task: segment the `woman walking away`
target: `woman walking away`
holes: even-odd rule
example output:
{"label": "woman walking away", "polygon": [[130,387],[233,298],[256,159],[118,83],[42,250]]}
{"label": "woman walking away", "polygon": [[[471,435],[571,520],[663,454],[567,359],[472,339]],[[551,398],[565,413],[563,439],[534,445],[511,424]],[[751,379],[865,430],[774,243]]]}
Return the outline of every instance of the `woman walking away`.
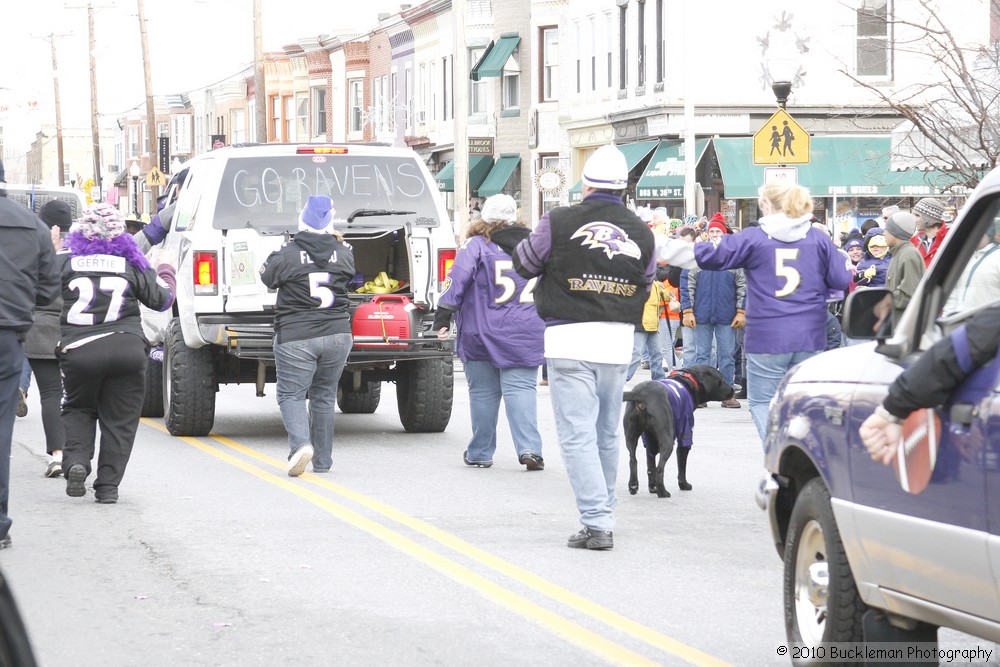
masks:
{"label": "woman walking away", "polygon": [[[34,322],[25,340],[24,351],[36,380],[41,406],[42,423],[45,436],[47,453],[50,457],[44,475],[49,478],[63,477],[62,458],[66,436],[61,414],[61,405],[63,390],[56,350],[60,337],[60,317],[63,306],[62,298],[57,298],[48,305],[36,308]],[[73,223],[71,208],[62,200],[52,199],[39,209],[39,217],[49,226],[54,247],[57,252],[62,249],[63,239]]]}
{"label": "woman walking away", "polygon": [[752,417],[762,442],[766,432],[769,403],[785,373],[794,365],[826,349],[827,297],[830,290],[846,290],[852,276],[852,266],[849,259],[837,248],[828,233],[812,226],[813,203],[808,190],[796,184],[771,181],[760,188],[758,204],[762,215],[758,227],[751,227],[737,234],[724,234],[718,244],[704,243],[689,244],[657,236],[657,252],[659,260],[688,268],[722,270],[744,268],[747,285],[745,352],[747,357],[748,400]]}
{"label": "woman walking away", "polygon": [[353,344],[347,285],[354,275],[354,261],[352,249],[341,241],[333,226],[333,203],[329,196],[310,196],[299,217],[298,233],[283,247],[269,256],[261,269],[261,280],[266,286],[277,290],[274,349],[277,379],[277,399],[291,449],[286,470],[290,477],[300,476],[311,461],[314,473],[327,473],[331,468],[337,386]]}
{"label": "woman walking away", "polygon": [[67,480],[66,494],[77,498],[86,495],[85,484],[95,452],[96,426],[100,425],[101,439],[94,490],[97,503],[110,504],[118,501],[118,490],[130,457],[143,403],[148,346],[142,330],[139,303],[161,313],[171,307],[175,293],[174,267],[162,264],[154,270],[126,230],[125,222],[117,208],[103,202],[89,206],[66,238],[67,251],[58,255],[62,284],[63,307],[58,355],[64,388],[62,416],[66,437],[62,466]]}
{"label": "woman walking away", "polygon": [[526,279],[514,272],[511,254],[515,246],[531,232],[518,222],[515,199],[499,193],[488,198],[481,209],[481,219],[470,224],[466,233],[467,240],[458,252],[441,297],[433,327],[442,341],[448,338],[451,318],[455,313],[457,329],[457,354],[463,362],[469,389],[473,435],[462,458],[467,465],[485,468],[492,466],[500,404],[502,397],[519,463],[529,470],[543,470],[542,442],[537,427],[536,379],[539,365],[544,364],[543,349],[544,326],[535,309],[531,292],[537,279]]}

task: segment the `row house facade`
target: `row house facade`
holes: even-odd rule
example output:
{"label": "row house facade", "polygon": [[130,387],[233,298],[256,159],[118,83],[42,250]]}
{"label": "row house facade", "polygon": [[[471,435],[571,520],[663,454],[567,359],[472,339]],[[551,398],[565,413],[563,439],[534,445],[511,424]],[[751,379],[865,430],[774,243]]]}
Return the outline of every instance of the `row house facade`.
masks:
{"label": "row house facade", "polygon": [[[190,154],[245,141],[376,141],[414,148],[436,176],[448,209],[453,208],[454,96],[467,94],[471,194],[473,201],[503,191],[518,199],[524,220],[535,220],[547,209],[579,199],[582,164],[598,146],[613,142],[622,148],[632,170],[627,196],[630,206],[662,207],[673,217],[722,211],[736,227],[756,217],[756,191],[766,175],[752,160],[752,138],[777,108],[771,80],[788,77],[792,87],[787,109],[812,137],[812,161],[797,167],[795,177],[818,197],[818,217],[827,220],[861,216],[888,203],[907,205],[920,195],[945,196],[921,172],[896,173],[889,168],[891,133],[902,120],[851,77],[903,94],[934,70],[934,55],[902,47],[926,20],[919,0],[831,0],[793,5],[775,1],[734,5],[717,0],[467,0],[465,17],[455,16],[451,0],[430,0],[384,16],[366,34],[324,34],[301,39],[264,58],[267,137],[255,136],[257,96],[251,71],[207,89],[181,96],[185,105],[156,111],[171,138],[184,127],[173,116],[189,115]],[[956,0],[952,30],[961,44],[987,44],[991,38],[990,0]],[[687,211],[683,192],[692,161],[697,210]],[[126,118],[121,146],[134,154],[133,126],[144,121]],[[455,22],[464,24],[465,44],[455,44]],[[470,73],[456,84],[456,68]]]}

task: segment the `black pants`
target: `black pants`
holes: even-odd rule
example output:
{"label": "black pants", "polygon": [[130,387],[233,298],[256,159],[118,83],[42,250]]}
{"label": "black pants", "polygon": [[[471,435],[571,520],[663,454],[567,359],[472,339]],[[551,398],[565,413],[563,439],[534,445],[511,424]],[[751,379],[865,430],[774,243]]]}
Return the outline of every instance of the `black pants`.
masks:
{"label": "black pants", "polygon": [[66,437],[63,459],[64,475],[75,464],[83,464],[89,476],[95,451],[96,427],[100,423],[101,438],[96,479],[94,483],[95,492],[117,489],[123,477],[132,449],[144,398],[147,344],[145,340],[133,334],[117,333],[90,342],[60,354],[60,360],[65,396],[62,409],[62,416]]}
{"label": "black pants", "polygon": [[8,329],[0,329],[0,538],[7,536],[12,522],[8,516],[9,478],[12,435],[14,424],[19,382],[24,360],[22,344],[16,333]]}
{"label": "black pants", "polygon": [[55,358],[50,359],[28,359],[36,381],[41,407],[42,422],[46,440],[46,452],[51,455],[55,451],[64,449],[66,436],[64,425],[61,418],[62,384],[59,361]]}

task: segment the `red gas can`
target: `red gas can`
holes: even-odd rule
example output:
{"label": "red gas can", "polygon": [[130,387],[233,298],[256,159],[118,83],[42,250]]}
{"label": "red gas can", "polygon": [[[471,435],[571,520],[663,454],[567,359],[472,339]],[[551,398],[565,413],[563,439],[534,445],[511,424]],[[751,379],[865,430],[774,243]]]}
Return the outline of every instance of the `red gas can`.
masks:
{"label": "red gas can", "polygon": [[409,343],[400,341],[417,337],[417,307],[407,296],[386,294],[374,296],[369,302],[360,304],[355,310],[352,317],[352,330],[355,347],[364,349],[379,348],[396,348],[407,347]]}

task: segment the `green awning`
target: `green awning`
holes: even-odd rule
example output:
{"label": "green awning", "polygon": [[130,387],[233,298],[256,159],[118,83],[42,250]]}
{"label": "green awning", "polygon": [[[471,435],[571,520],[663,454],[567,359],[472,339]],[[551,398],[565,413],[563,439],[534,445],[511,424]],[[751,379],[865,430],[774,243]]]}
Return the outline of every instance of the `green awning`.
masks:
{"label": "green awning", "polygon": [[[625,156],[629,173],[645,158],[655,149],[660,142],[657,140],[648,141],[619,145],[616,146]],[[569,201],[573,202],[582,200],[582,180],[576,183],[568,192]]]}
{"label": "green awning", "polygon": [[[808,188],[814,197],[917,197],[940,194],[953,182],[944,172],[911,170],[899,172],[890,170],[891,137],[887,135],[841,136],[811,137],[810,163],[796,166],[798,183]],[[714,145],[722,174],[725,198],[756,198],[758,189],[763,184],[765,165],[753,165],[752,138],[714,138]]]}
{"label": "green awning", "polygon": [[488,175],[478,188],[477,196],[484,197],[488,197],[499,193],[503,190],[511,176],[520,163],[520,156],[501,155],[497,160]]}
{"label": "green awning", "polygon": [[630,172],[661,143],[657,140],[627,144],[617,145],[617,147],[625,156],[628,168]]}
{"label": "green awning", "polygon": [[[646,168],[636,187],[636,198],[646,200],[673,199],[683,199],[686,167],[684,144],[684,140],[665,140],[660,142]],[[707,137],[695,141],[695,166],[701,160],[710,141]]]}
{"label": "green awning", "polygon": [[479,61],[473,68],[469,77],[474,81],[478,81],[484,78],[501,76],[505,64],[520,41],[520,37],[515,35],[504,35],[498,40],[490,44]]}
{"label": "green awning", "polygon": [[[490,156],[482,155],[469,155],[469,189],[471,193],[477,189],[493,166],[493,161]],[[454,192],[454,159],[448,163],[434,176],[440,191]]]}

